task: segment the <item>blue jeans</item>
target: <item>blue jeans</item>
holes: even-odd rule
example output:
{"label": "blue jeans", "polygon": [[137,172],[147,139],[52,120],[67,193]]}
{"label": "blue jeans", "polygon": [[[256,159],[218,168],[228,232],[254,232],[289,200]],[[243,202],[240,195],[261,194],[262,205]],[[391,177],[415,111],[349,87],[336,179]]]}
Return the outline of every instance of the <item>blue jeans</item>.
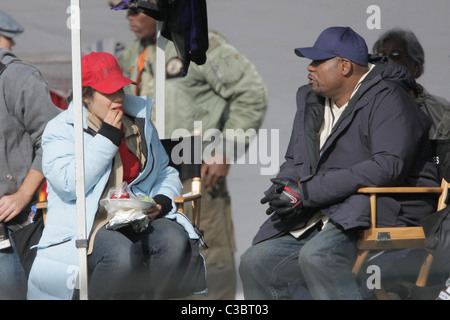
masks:
{"label": "blue jeans", "polygon": [[[0,250],[0,300],[22,300],[26,299],[27,278],[24,270],[21,264],[14,244],[12,240],[11,241],[12,247]],[[8,231],[10,235],[10,231],[8,230]]]}
{"label": "blue jeans", "polygon": [[161,218],[153,221],[145,231],[138,233],[127,227],[116,230],[108,230],[104,227],[99,230],[95,238],[93,252],[88,257],[89,279],[89,299],[131,299],[144,298],[165,299],[170,297],[176,292],[177,286],[184,274],[189,255],[189,238],[182,226],[172,220]]}
{"label": "blue jeans", "polygon": [[289,234],[259,243],[249,248],[242,256],[239,270],[243,284],[245,299],[258,300],[281,299],[290,299],[289,283],[297,281],[306,288],[314,299],[326,299],[330,300],[339,299],[354,300],[362,298],[356,280],[351,271],[356,258],[357,250],[356,246],[357,230],[345,231],[331,221],[321,230],[316,226],[297,239]]}
{"label": "blue jeans", "polygon": [[181,225],[174,221],[166,218],[161,218],[152,221],[148,228],[141,233],[126,232],[126,234],[140,250],[144,264],[144,274],[140,281],[143,286],[144,296],[141,298],[150,299],[166,299],[178,297],[178,288],[184,277],[191,258],[191,251],[189,235]]}
{"label": "blue jeans", "polygon": [[138,277],[141,273],[142,263],[141,255],[139,251],[131,241],[119,231],[109,230],[102,226],[96,235],[92,254],[88,255],[88,267],[89,279],[88,283],[89,299],[95,300],[100,299],[104,300],[109,299],[134,299],[139,297],[140,291],[136,286],[138,283]]}

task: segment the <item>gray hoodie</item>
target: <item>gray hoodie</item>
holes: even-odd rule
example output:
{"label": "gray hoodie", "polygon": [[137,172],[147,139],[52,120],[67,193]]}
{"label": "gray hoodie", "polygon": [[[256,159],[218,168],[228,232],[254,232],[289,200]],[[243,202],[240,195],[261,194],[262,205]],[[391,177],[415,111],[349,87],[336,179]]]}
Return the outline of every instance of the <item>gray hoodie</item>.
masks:
{"label": "gray hoodie", "polygon": [[[47,85],[39,70],[32,66],[22,62],[12,53],[4,48],[0,48],[0,62],[6,66],[0,77],[0,193],[0,197],[16,192],[31,168],[42,173],[41,162],[42,158],[41,135],[48,121],[59,113],[59,109],[52,103]],[[22,222],[30,208],[26,207],[23,213],[14,219],[17,223]]]}

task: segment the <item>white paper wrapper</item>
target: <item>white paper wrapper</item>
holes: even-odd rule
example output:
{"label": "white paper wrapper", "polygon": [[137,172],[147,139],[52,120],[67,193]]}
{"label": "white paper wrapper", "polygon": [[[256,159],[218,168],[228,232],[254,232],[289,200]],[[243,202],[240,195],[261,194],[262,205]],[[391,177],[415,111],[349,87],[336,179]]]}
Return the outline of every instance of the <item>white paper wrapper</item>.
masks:
{"label": "white paper wrapper", "polygon": [[145,210],[155,205],[155,202],[139,200],[139,199],[107,199],[101,199],[100,204],[105,208],[110,219],[106,227],[110,229],[114,230],[127,225],[132,225],[135,231],[139,232],[145,230],[148,226],[149,221],[147,215],[144,214]]}
{"label": "white paper wrapper", "polygon": [[[144,211],[157,204],[152,199],[145,196],[140,197],[132,194],[126,182],[123,182],[119,188],[111,188],[108,193],[107,197],[101,200],[100,203],[105,209],[110,219],[105,228],[115,230],[124,226],[131,225],[136,232],[140,232],[148,228],[149,220]],[[125,195],[130,198],[118,198]]]}

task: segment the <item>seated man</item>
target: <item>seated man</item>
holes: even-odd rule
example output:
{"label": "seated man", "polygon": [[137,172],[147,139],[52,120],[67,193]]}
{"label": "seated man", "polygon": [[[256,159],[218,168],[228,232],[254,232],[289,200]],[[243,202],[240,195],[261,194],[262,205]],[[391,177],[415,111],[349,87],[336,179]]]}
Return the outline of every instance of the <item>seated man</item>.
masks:
{"label": "seated man", "polygon": [[[405,68],[382,59],[375,64],[370,63],[365,41],[349,27],[331,27],[322,32],[313,47],[296,49],[295,54],[313,60],[308,67],[309,84],[300,88],[297,93],[297,111],[290,140],[284,162],[277,177],[261,202],[270,204],[266,214],[273,214],[261,227],[250,248],[242,255],[240,269],[245,299],[290,299],[289,283],[299,281],[309,292],[314,299],[361,299],[359,288],[351,271],[357,255],[356,241],[359,229],[370,226],[370,212],[368,196],[356,192],[362,186],[439,186],[437,170],[432,161],[428,132],[431,123],[407,93],[416,82]],[[385,196],[378,200],[378,226],[399,226],[416,225],[421,218],[434,211],[436,203],[435,196]]]}

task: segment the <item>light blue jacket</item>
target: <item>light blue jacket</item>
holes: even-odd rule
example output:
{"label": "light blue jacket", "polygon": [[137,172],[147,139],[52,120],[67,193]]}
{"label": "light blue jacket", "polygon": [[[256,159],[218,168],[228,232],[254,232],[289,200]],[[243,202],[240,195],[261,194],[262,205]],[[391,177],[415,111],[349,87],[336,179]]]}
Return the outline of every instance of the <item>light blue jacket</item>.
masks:
{"label": "light blue jacket", "polygon": [[[42,237],[38,245],[37,254],[30,273],[28,285],[28,299],[71,299],[78,272],[78,254],[75,245],[77,230],[75,157],[74,121],[72,104],[67,109],[48,123],[42,137],[43,155],[43,171],[48,183],[48,212]],[[140,192],[152,197],[158,194],[163,194],[172,199],[180,195],[182,187],[176,170],[168,166],[168,157],[159,139],[155,128],[151,121],[151,109],[153,101],[146,98],[126,95],[123,107],[124,112],[131,116],[145,119],[145,137],[148,145],[147,162],[145,168],[130,185],[134,193]],[[94,136],[84,133],[84,148],[87,234],[90,234],[101,196],[108,180],[111,171],[113,158],[119,149],[110,140],[99,134]],[[198,238],[191,224],[183,215],[176,214],[174,208],[165,218],[175,219],[183,225],[192,239]],[[83,108],[84,128],[86,128],[86,115],[87,109]]]}

